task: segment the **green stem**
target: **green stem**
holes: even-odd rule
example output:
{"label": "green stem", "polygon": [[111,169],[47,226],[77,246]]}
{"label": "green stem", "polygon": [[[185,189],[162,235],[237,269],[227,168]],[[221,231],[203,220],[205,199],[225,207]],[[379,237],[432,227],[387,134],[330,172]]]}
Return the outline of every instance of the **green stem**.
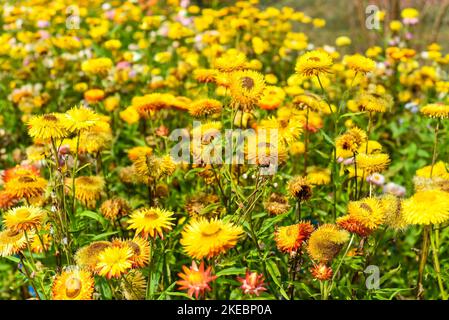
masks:
{"label": "green stem", "polygon": [[434,265],[435,270],[437,277],[440,293],[443,300],[448,300],[448,296],[445,290],[443,282],[441,276],[441,271],[439,259],[438,255],[439,253],[439,247],[437,244],[437,240],[439,236],[439,232],[437,229],[433,231],[431,231],[430,237],[430,241],[433,255]]}

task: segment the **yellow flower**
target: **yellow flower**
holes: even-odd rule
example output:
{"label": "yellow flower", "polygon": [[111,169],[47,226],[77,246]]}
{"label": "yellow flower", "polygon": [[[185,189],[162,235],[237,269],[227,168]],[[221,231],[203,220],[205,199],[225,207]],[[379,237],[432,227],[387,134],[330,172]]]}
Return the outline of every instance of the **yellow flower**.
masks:
{"label": "yellow flower", "polygon": [[366,154],[362,153],[357,155],[355,159],[357,164],[357,169],[364,172],[365,174],[370,175],[374,173],[379,173],[385,170],[388,166],[390,162],[389,154],[380,153],[376,154]]}
{"label": "yellow flower", "polygon": [[219,70],[220,72],[224,72],[228,73],[245,69],[247,63],[247,59],[245,54],[236,50],[230,50],[217,59],[215,63],[215,68]]}
{"label": "yellow flower", "polygon": [[447,105],[440,103],[436,103],[434,104],[429,104],[421,108],[420,111],[422,114],[428,117],[444,119],[449,117],[449,105]]}
{"label": "yellow flower", "polygon": [[391,96],[387,94],[385,95],[380,95],[376,93],[363,93],[358,95],[355,101],[355,105],[359,111],[377,112],[381,112],[381,113],[385,112],[391,108],[393,104],[393,101]]}
{"label": "yellow flower", "polygon": [[205,257],[210,258],[225,252],[236,245],[239,237],[243,232],[242,228],[231,223],[220,220],[216,218],[214,219],[208,220],[204,218],[199,218],[192,221],[182,232],[182,238],[180,242],[187,254],[192,258],[201,259]]}
{"label": "yellow flower", "polygon": [[432,172],[432,178],[437,177],[441,178],[445,180],[449,180],[449,164],[447,164],[442,161],[439,161],[434,164],[432,169],[432,165],[426,166],[416,171],[416,176],[426,178],[431,178],[431,170]]}
{"label": "yellow flower", "polygon": [[419,11],[417,9],[413,8],[404,8],[401,13],[401,17],[404,19],[411,19],[419,17]]}
{"label": "yellow flower", "polygon": [[47,180],[39,176],[32,174],[27,175],[21,175],[13,178],[9,180],[5,183],[5,190],[16,198],[19,199],[23,198],[28,199],[34,198],[40,196],[45,192],[47,185]]}
{"label": "yellow flower", "polygon": [[63,115],[59,113],[44,114],[46,115],[33,116],[28,122],[28,132],[31,137],[34,138],[48,141],[52,139],[61,139],[67,136],[68,132],[63,124]]}
{"label": "yellow flower", "polygon": [[131,106],[132,107],[129,107],[119,113],[120,118],[129,124],[133,124],[138,122],[140,118],[139,114],[135,108]]}
{"label": "yellow flower", "polygon": [[321,262],[325,263],[329,262],[338,254],[342,247],[344,243],[348,241],[349,235],[347,231],[340,229],[335,225],[331,224],[324,224],[312,233],[308,241],[307,250],[312,259]]}
{"label": "yellow flower", "polygon": [[434,190],[425,190],[416,192],[411,198],[404,200],[403,207],[405,220],[407,223],[425,225],[445,223],[449,218],[449,193],[436,189]]}
{"label": "yellow flower", "polygon": [[397,20],[392,20],[394,21],[391,21],[389,26],[391,31],[396,32],[402,29],[402,24],[401,22]]}
{"label": "yellow flower", "polygon": [[149,243],[146,239],[137,236],[130,240],[123,240],[117,239],[112,242],[113,246],[123,247],[124,246],[128,247],[132,250],[133,254],[131,258],[133,263],[133,267],[142,267],[148,264],[149,260],[150,252],[150,248]]}
{"label": "yellow flower", "polygon": [[374,70],[376,66],[375,62],[369,58],[367,58],[361,55],[355,54],[357,55],[347,56],[343,59],[349,69],[353,70],[353,71],[365,74]]}
{"label": "yellow flower", "polygon": [[251,110],[261,97],[264,91],[265,87],[265,83],[263,75],[256,71],[250,70],[245,71],[241,71],[233,72],[230,77],[230,92],[234,106],[243,108],[245,110]]}
{"label": "yellow flower", "polygon": [[0,256],[3,257],[11,256],[20,252],[26,248],[27,242],[27,236],[29,241],[32,241],[34,238],[34,231],[29,231],[25,237],[25,232],[21,231],[15,231],[8,229],[6,229],[0,232]]}
{"label": "yellow flower", "polygon": [[20,206],[22,207],[17,207],[6,212],[3,216],[3,222],[5,226],[13,231],[24,231],[35,230],[40,227],[44,216],[44,211],[40,208],[35,207],[31,206]]}
{"label": "yellow flower", "polygon": [[91,273],[86,271],[75,268],[70,270],[64,271],[59,275],[55,279],[53,283],[52,292],[52,300],[92,300],[94,289],[94,280]]}
{"label": "yellow flower", "polygon": [[85,100],[89,103],[95,103],[100,101],[104,99],[105,95],[105,93],[103,90],[99,89],[91,89],[84,92],[84,96]]}
{"label": "yellow flower", "polygon": [[130,215],[130,219],[128,221],[129,225],[128,229],[135,229],[137,234],[141,234],[145,237],[148,237],[148,235],[154,238],[158,235],[163,239],[163,232],[166,232],[172,229],[173,223],[170,221],[175,219],[171,216],[173,216],[173,212],[163,209],[153,207],[151,208],[142,208],[135,211]]}
{"label": "yellow flower", "polygon": [[147,281],[141,272],[137,270],[131,270],[128,274],[124,275],[124,279],[121,280],[120,284],[121,290],[126,300],[141,300],[145,298],[146,291]]}
{"label": "yellow flower", "polygon": [[102,203],[101,208],[100,206],[100,211],[103,216],[112,221],[123,216],[127,216],[130,211],[131,210],[130,205],[125,199],[119,198],[112,198],[114,199],[109,199]]}
{"label": "yellow flower", "polygon": [[333,62],[332,61],[332,57],[327,53],[323,51],[315,50],[307,53],[301,56],[297,61],[295,69],[296,73],[305,77],[318,76],[322,74],[330,73]]}
{"label": "yellow flower", "polygon": [[105,249],[99,254],[96,269],[99,275],[104,276],[108,278],[118,278],[124,274],[130,269],[132,268],[132,260],[133,252],[131,248],[127,246],[120,247],[116,246],[112,246]]}
{"label": "yellow flower", "polygon": [[350,38],[345,36],[341,36],[337,38],[335,42],[337,46],[341,47],[346,46],[352,45],[351,44],[352,42]]}
{"label": "yellow flower", "polygon": [[291,197],[296,199],[299,201],[307,201],[312,195],[312,188],[310,183],[307,179],[307,178],[300,176],[295,176],[288,182],[288,186],[287,187]]}
{"label": "yellow flower", "polygon": [[[75,179],[75,198],[79,201],[85,206],[89,208],[94,208],[96,204],[96,201],[100,199],[102,195],[105,184],[104,179],[99,176],[80,176]],[[66,179],[66,186],[69,190],[72,186],[72,179]]]}
{"label": "yellow flower", "polygon": [[111,247],[113,245],[107,241],[95,241],[90,244],[79,249],[78,250],[75,255],[75,260],[78,266],[85,268],[95,273],[97,264],[99,260],[99,254],[107,248]]}
{"label": "yellow flower", "polygon": [[313,185],[325,185],[330,183],[331,181],[331,173],[330,169],[326,168],[310,167],[307,169],[307,173],[306,178],[309,183]]}
{"label": "yellow flower", "polygon": [[379,199],[385,211],[385,219],[384,223],[391,228],[397,230],[404,230],[408,224],[405,220],[404,216],[403,203],[403,199],[390,194],[386,194],[381,198]]}
{"label": "yellow flower", "polygon": [[105,75],[111,69],[112,65],[112,61],[108,58],[98,58],[96,59],[91,59],[83,62],[81,66],[82,71],[90,75]]}
{"label": "yellow flower", "polygon": [[99,115],[94,111],[88,108],[82,107],[74,107],[66,112],[62,121],[65,128],[71,132],[77,133],[81,131],[86,130],[94,126],[98,125],[101,119]]}
{"label": "yellow flower", "polygon": [[212,115],[219,114],[222,110],[222,104],[220,101],[213,99],[201,99],[193,102],[189,107],[189,112],[192,116],[197,117]]}
{"label": "yellow flower", "polygon": [[275,233],[275,239],[278,249],[283,252],[296,252],[305,241],[309,238],[311,234],[314,230],[314,228],[310,222],[299,221],[299,223],[292,225],[278,228]]}
{"label": "yellow flower", "polygon": [[353,201],[349,202],[348,207],[348,214],[352,217],[359,221],[364,227],[372,230],[377,228],[381,224],[382,224],[385,218],[385,212],[384,208],[379,200],[375,198],[367,198],[357,201]]}
{"label": "yellow flower", "polygon": [[367,135],[365,131],[357,127],[353,127],[344,134],[338,137],[337,137],[336,141],[337,157],[347,158],[351,157],[355,154],[362,144],[367,141]]}

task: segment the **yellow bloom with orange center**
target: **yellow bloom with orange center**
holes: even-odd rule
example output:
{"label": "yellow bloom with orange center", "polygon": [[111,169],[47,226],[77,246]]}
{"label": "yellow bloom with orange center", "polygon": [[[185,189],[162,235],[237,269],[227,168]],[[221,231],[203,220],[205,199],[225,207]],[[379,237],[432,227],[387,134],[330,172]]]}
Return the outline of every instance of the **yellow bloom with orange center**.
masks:
{"label": "yellow bloom with orange center", "polygon": [[250,70],[245,71],[237,71],[232,73],[230,77],[230,87],[229,87],[234,107],[241,108],[245,111],[246,110],[251,110],[261,97],[264,91],[265,87],[265,83],[264,78],[262,74],[256,71]]}
{"label": "yellow bloom with orange center", "polygon": [[34,175],[24,175],[18,176],[9,180],[5,184],[5,190],[16,198],[19,199],[23,198],[28,199],[34,198],[39,196],[43,194],[47,187],[48,182],[43,178],[39,176],[32,174]]}
{"label": "yellow bloom with orange center", "polygon": [[148,264],[149,260],[150,252],[150,246],[148,240],[138,236],[137,236],[132,239],[126,240],[117,239],[112,242],[112,246],[124,247],[125,246],[131,248],[133,254],[131,258],[133,263],[133,267],[142,267]]}
{"label": "yellow bloom with orange center", "polygon": [[297,224],[291,225],[289,226],[279,227],[275,233],[275,239],[278,249],[283,252],[290,252],[288,253],[296,252],[301,246],[310,236],[314,229],[314,228],[310,222],[301,221]]}
{"label": "yellow bloom with orange center", "polygon": [[142,208],[135,211],[130,215],[130,219],[128,220],[129,226],[128,228],[136,230],[136,234],[140,234],[146,237],[150,236],[154,238],[158,235],[162,238],[165,237],[163,233],[168,231],[172,229],[173,212],[159,208],[154,207],[150,208]]}
{"label": "yellow bloom with orange center", "polygon": [[209,220],[203,217],[198,219],[193,220],[190,224],[185,227],[182,233],[182,238],[180,242],[183,246],[186,253],[193,258],[200,259],[205,257],[210,258],[225,252],[236,245],[239,238],[243,232],[242,228],[229,222],[225,222],[217,218]]}
{"label": "yellow bloom with orange center", "polygon": [[295,69],[296,73],[300,75],[305,77],[318,76],[324,74],[330,73],[333,62],[331,56],[326,52],[318,50],[314,50],[306,53],[304,55],[300,56],[296,64]]}
{"label": "yellow bloom with orange center", "polygon": [[59,275],[55,279],[53,283],[52,292],[52,300],[92,300],[94,289],[94,280],[92,275],[90,272],[82,270],[76,268],[70,270],[64,271]]}
{"label": "yellow bloom with orange center", "polygon": [[98,274],[107,278],[118,278],[124,274],[130,269],[132,268],[133,263],[132,259],[133,255],[133,250],[128,246],[114,246],[104,249],[100,254],[99,252],[98,261],[96,268]]}
{"label": "yellow bloom with orange center", "polygon": [[44,217],[44,212],[41,208],[30,206],[20,206],[12,209],[6,212],[3,216],[3,222],[6,227],[14,231],[24,231],[35,230],[40,227],[41,224]]}

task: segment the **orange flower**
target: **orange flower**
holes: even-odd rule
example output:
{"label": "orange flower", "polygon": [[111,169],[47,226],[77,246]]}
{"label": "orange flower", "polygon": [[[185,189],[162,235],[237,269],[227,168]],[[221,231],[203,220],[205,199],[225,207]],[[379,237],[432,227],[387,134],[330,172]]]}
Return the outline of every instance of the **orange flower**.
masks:
{"label": "orange flower", "polygon": [[310,271],[311,271],[313,277],[318,280],[323,281],[329,280],[332,277],[333,273],[332,269],[324,264],[325,263],[321,263],[313,266]]}
{"label": "orange flower", "polygon": [[365,227],[359,220],[352,216],[348,215],[340,217],[339,217],[336,222],[337,226],[338,225],[349,232],[354,233],[362,237],[366,237],[370,235],[371,234],[373,230],[370,229]]}
{"label": "orange flower", "polygon": [[275,239],[277,246],[280,251],[292,253],[297,251],[304,241],[306,241],[314,230],[314,228],[310,222],[300,222],[297,224],[278,228],[275,234]]}
{"label": "orange flower", "polygon": [[186,266],[182,266],[184,273],[178,273],[178,275],[182,280],[177,281],[177,284],[180,285],[179,290],[188,290],[188,294],[191,298],[194,293],[197,300],[199,295],[203,295],[207,291],[211,290],[209,283],[218,277],[211,275],[211,269],[210,265],[205,271],[204,268],[204,261],[202,261],[199,267],[199,269],[195,261],[192,261],[192,265],[189,269]]}

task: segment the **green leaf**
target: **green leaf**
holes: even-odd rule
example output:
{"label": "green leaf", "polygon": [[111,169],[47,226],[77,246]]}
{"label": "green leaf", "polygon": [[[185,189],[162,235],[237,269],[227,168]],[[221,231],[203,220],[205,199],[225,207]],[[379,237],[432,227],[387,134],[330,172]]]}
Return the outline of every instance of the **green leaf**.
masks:
{"label": "green leaf", "polygon": [[118,231],[114,231],[112,232],[108,232],[97,235],[92,238],[92,241],[96,241],[101,239],[105,239],[112,235],[120,233]]}
{"label": "green leaf", "polygon": [[237,267],[231,267],[222,270],[216,273],[216,275],[217,277],[229,275],[238,275],[243,274],[246,272],[246,268],[244,267],[239,268]]}
{"label": "green leaf", "polygon": [[288,300],[289,298],[287,294],[283,288],[280,279],[281,275],[279,270],[276,264],[271,260],[267,261],[266,260],[266,264],[267,270],[275,283],[279,288],[279,290],[283,297]]}
{"label": "green leaf", "polygon": [[333,146],[335,145],[334,140],[329,137],[325,132],[324,130],[320,130],[320,132],[326,141]]}
{"label": "green leaf", "polygon": [[97,221],[100,222],[103,227],[107,226],[108,222],[101,214],[91,211],[84,211],[78,214],[79,217],[88,217]]}

